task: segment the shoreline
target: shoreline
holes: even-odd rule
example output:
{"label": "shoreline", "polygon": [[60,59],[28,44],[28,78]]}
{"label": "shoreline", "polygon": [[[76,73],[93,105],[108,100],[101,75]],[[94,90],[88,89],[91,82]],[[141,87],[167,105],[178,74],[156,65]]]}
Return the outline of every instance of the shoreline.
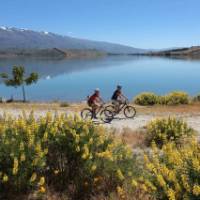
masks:
{"label": "shoreline", "polygon": [[[79,109],[86,107],[88,107],[86,101],[73,102],[61,101],[30,101],[23,103],[25,102],[19,101],[20,102],[15,101],[17,102],[7,102],[0,103],[0,109],[11,109],[15,108],[20,109],[31,109],[29,108],[39,109],[43,108],[44,109],[57,109],[62,110],[67,108],[68,109],[76,108]],[[196,113],[200,113],[200,102],[193,102],[193,103],[178,105],[152,105],[144,106],[131,103],[130,104],[136,107],[140,112],[148,114],[151,113],[168,113],[166,112],[173,113],[190,113],[188,112]],[[110,105],[110,102],[105,103]]]}
{"label": "shoreline", "polygon": [[[200,103],[193,103],[193,104],[173,106],[164,106],[160,105],[150,106],[142,106],[134,105],[137,111],[136,117],[133,119],[125,119],[122,115],[118,115],[110,124],[104,124],[105,127],[117,130],[119,132],[123,131],[124,128],[128,128],[135,131],[142,129],[147,125],[147,123],[156,118],[166,118],[171,116],[176,117],[183,120],[200,134]],[[37,119],[41,116],[45,116],[47,112],[52,112],[52,114],[76,114],[74,113],[80,114],[80,112],[83,108],[88,107],[86,102],[78,103],[72,103],[66,106],[67,107],[62,107],[60,103],[50,103],[44,102],[36,103],[31,102],[29,103],[0,103],[0,116],[6,113],[10,114],[14,117],[18,117],[24,113],[28,115],[32,110]],[[97,124],[102,124],[101,121],[97,120]]]}

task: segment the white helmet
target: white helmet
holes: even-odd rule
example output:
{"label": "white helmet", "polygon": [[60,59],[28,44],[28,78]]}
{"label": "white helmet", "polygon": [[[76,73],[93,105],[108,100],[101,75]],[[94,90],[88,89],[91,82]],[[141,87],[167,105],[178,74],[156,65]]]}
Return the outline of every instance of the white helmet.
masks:
{"label": "white helmet", "polygon": [[101,89],[97,88],[96,87],[95,92],[99,92],[100,90]]}

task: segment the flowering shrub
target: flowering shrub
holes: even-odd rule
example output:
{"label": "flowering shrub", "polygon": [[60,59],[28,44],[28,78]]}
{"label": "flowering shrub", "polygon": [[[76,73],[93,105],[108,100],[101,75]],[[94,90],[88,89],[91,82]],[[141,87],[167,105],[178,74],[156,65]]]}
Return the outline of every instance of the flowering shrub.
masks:
{"label": "flowering shrub", "polygon": [[156,119],[151,121],[147,126],[147,133],[146,140],[148,144],[152,144],[150,143],[154,142],[160,147],[162,147],[162,145],[168,143],[169,141],[173,141],[177,144],[179,144],[183,139],[193,135],[195,134],[195,131],[191,128],[189,128],[187,124],[181,120],[174,118],[168,117],[170,118]]}
{"label": "flowering shrub", "polygon": [[193,101],[196,102],[200,102],[200,94],[196,95],[194,98],[193,96]]}
{"label": "flowering shrub", "polygon": [[15,119],[9,116],[5,116],[0,119],[0,196],[7,194],[35,190],[41,194],[46,192],[46,186],[52,186],[54,190],[61,191],[66,190],[74,199],[80,199],[87,198],[93,192],[97,193],[102,191],[107,193],[114,190],[123,183],[126,178],[130,177],[130,173],[133,169],[132,151],[124,144],[116,139],[103,128],[100,126],[96,126],[91,122],[85,122],[77,117],[67,117],[63,115],[52,117],[49,112],[47,115],[36,120],[33,115],[21,117]]}
{"label": "flowering shrub", "polygon": [[136,96],[134,100],[134,104],[135,103],[139,105],[153,105],[157,104],[164,105],[173,105],[188,104],[189,102],[189,97],[187,93],[178,91],[176,92],[172,92],[168,94],[163,96],[159,96],[153,93],[147,92],[142,93]]}
{"label": "flowering shrub", "polygon": [[45,157],[49,150],[45,148],[39,134],[39,127],[34,119],[28,119],[26,120],[21,117],[18,119],[13,119],[9,116],[5,116],[0,119],[0,194],[3,192],[9,191],[10,193],[14,192],[18,192],[26,190],[30,188],[38,189],[38,191],[44,191],[45,178],[43,176],[43,172],[46,166],[46,161]]}
{"label": "flowering shrub", "polygon": [[[75,116],[58,115],[53,117],[50,112],[44,117],[34,118],[33,114],[27,117],[26,115],[16,118],[6,115],[0,118],[0,199],[10,199],[9,194],[16,196],[21,193],[26,193],[35,192],[45,199],[50,187],[55,192],[67,193],[67,199],[89,199],[94,196],[102,196],[103,199],[154,199],[155,196],[158,199],[199,199],[200,195],[200,145],[195,141],[185,144],[179,149],[177,145],[170,143],[166,144],[166,140],[176,142],[185,135],[189,136],[193,134],[193,130],[187,127],[184,122],[172,118],[155,121],[148,125],[149,132],[158,136],[152,138],[162,149],[157,148],[154,142],[153,151],[149,154],[145,154],[145,163],[141,156],[142,152],[138,152],[134,157],[130,148],[125,144],[116,138],[107,130],[100,126],[96,126],[90,121],[86,122]],[[166,136],[164,140],[159,134],[163,132]]]}
{"label": "flowering shrub", "polygon": [[46,130],[48,134],[48,143],[47,166],[49,166],[48,173],[51,183],[58,189],[63,189],[73,185],[75,188],[75,199],[81,199],[84,195],[91,194],[92,191],[96,193],[99,191],[112,191],[119,184],[121,184],[128,175],[128,171],[132,170],[133,163],[132,162],[132,152],[127,146],[114,138],[100,126],[95,126],[90,122],[84,122],[77,117],[73,118],[65,118],[64,116],[60,116],[49,124]]}
{"label": "flowering shrub", "polygon": [[183,92],[172,92],[168,94],[167,94],[165,98],[165,104],[170,105],[175,105],[184,104],[188,104],[189,102],[189,97],[187,93]]}
{"label": "flowering shrub", "polygon": [[145,93],[142,93],[135,97],[134,102],[139,105],[153,105],[158,104],[159,100],[159,98],[156,94],[148,92],[143,92]]}
{"label": "flowering shrub", "polygon": [[179,148],[173,143],[169,143],[164,145],[161,152],[155,145],[153,148],[153,153],[144,155],[145,165],[145,169],[147,172],[145,179],[147,179],[149,183],[153,186],[151,192],[153,194],[156,196],[156,199],[168,200],[177,200],[188,199],[195,200],[200,199],[200,145],[197,141],[193,140],[193,141],[183,147]]}

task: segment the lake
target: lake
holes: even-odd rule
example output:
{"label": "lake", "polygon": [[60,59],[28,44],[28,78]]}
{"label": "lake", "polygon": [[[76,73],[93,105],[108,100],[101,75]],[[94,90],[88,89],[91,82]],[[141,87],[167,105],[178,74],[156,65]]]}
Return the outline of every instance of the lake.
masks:
{"label": "lake", "polygon": [[[34,72],[38,72],[40,78],[37,84],[26,87],[26,91],[28,99],[34,101],[46,101],[63,100],[71,102],[72,101],[80,101],[85,100],[87,95],[91,94],[96,87],[100,88],[102,96],[105,100],[111,99],[110,97],[117,84],[122,85],[124,92],[130,100],[137,94],[144,91],[151,91],[160,94],[165,94],[168,92],[176,90],[182,90],[188,92],[191,96],[200,92],[200,61],[194,60],[188,60],[174,59],[155,57],[129,56],[109,56],[100,58],[90,59],[62,60],[30,59],[0,59],[0,72],[11,73],[12,67],[14,65],[21,65],[25,67],[27,73]],[[15,89],[16,88],[7,87],[0,80],[0,97],[10,98],[12,94],[16,100],[22,97],[21,88]]]}

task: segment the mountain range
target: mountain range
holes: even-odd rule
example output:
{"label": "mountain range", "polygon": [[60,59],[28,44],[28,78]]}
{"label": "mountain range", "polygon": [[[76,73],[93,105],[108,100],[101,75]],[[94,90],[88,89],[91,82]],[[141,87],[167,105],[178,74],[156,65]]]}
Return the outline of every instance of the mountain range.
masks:
{"label": "mountain range", "polygon": [[47,49],[58,49],[63,51],[70,50],[93,50],[110,54],[137,54],[144,53],[146,50],[131,47],[125,45],[117,44],[106,42],[94,41],[85,39],[81,39],[72,37],[59,35],[54,33],[44,31],[40,31],[42,32],[25,29],[14,28],[6,27],[0,27],[0,51],[5,50],[15,49],[15,51],[20,49],[25,51],[32,49],[36,50]]}

